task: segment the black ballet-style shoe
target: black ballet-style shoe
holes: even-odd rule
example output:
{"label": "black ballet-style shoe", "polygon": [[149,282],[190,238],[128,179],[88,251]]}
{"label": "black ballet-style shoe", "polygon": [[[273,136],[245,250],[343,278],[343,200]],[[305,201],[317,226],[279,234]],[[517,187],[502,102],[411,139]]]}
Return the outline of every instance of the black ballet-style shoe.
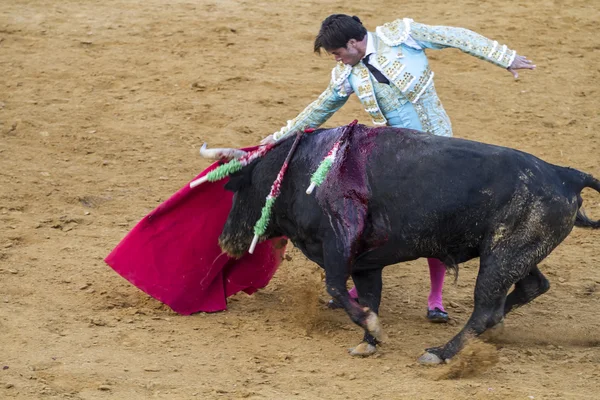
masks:
{"label": "black ballet-style shoe", "polygon": [[436,307],[437,308],[432,309],[428,309],[427,314],[427,318],[430,322],[437,323],[447,323],[449,319],[449,316],[447,312],[440,309]]}

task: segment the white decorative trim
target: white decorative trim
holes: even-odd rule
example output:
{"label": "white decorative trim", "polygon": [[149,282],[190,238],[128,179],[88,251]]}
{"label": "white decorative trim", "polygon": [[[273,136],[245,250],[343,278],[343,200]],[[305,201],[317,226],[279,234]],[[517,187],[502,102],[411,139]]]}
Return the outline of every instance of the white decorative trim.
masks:
{"label": "white decorative trim", "polygon": [[[352,67],[348,65],[340,63],[333,68],[332,73],[332,82],[335,87],[339,87],[349,76],[352,70]],[[336,80],[336,70],[337,70],[340,69],[340,75],[339,75]]]}
{"label": "white decorative trim", "polygon": [[511,66],[514,61],[515,57],[516,58],[517,53],[514,49],[512,55],[509,59],[509,60],[507,68]]}
{"label": "white decorative trim", "polygon": [[401,44],[408,39],[411,31],[411,23],[413,20],[409,18],[403,18],[402,20],[404,27],[403,31],[398,38],[390,38],[384,30],[391,24],[398,24],[399,20],[376,27],[376,33],[379,38],[387,45],[392,47],[397,46]]}
{"label": "white decorative trim", "polygon": [[406,66],[405,64],[402,64],[401,68],[394,74],[387,77],[390,81],[392,81],[394,80],[405,70]]}
{"label": "white decorative trim", "polygon": [[[294,120],[288,120],[285,126],[283,127],[278,131],[273,134],[273,138],[277,141],[284,136],[292,129]],[[284,133],[285,131],[285,135]]]}
{"label": "white decorative trim", "polygon": [[[361,100],[367,97],[373,97],[376,103],[376,100],[374,90],[370,76],[370,71],[369,74],[367,74],[365,78],[360,80],[361,84],[358,86],[357,97]],[[360,89],[365,89],[366,91],[367,92],[361,94],[359,93]]]}
{"label": "white decorative trim", "polygon": [[490,52],[488,53],[487,58],[489,58],[491,59],[493,54],[495,51],[498,45],[498,43],[499,42],[495,41],[493,42],[493,46]]}
{"label": "white decorative trim", "polygon": [[403,92],[403,93],[407,91],[408,89],[413,83],[417,78],[416,76],[412,76],[414,77],[407,83],[405,87],[400,90]]}
{"label": "white decorative trim", "polygon": [[433,80],[434,74],[433,70],[427,82],[412,102],[412,103],[416,103],[420,98],[425,91],[429,88]]}
{"label": "white decorative trim", "polygon": [[501,62],[508,48],[507,49],[507,45],[503,45],[502,47],[502,51],[498,58],[498,61]]}
{"label": "white decorative trim", "polygon": [[378,58],[380,57],[375,57],[374,62],[371,62],[372,65],[376,68],[380,70],[384,68],[391,62],[388,58],[384,56],[385,62],[384,64],[380,64]]}
{"label": "white decorative trim", "polygon": [[[355,77],[356,77],[359,83],[355,91],[366,112],[369,113],[374,124],[383,125],[387,124],[387,120],[383,114],[376,98],[371,78],[371,74],[367,67],[362,64],[353,67]],[[368,108],[365,105],[365,101],[371,101],[376,106]],[[361,96],[358,92],[362,86],[368,91]],[[362,74],[365,78],[361,77]],[[381,122],[375,122],[377,121],[383,121]]]}
{"label": "white decorative trim", "polygon": [[381,38],[383,42],[389,46],[394,46],[390,40],[384,35],[381,29],[383,27],[379,26],[377,27],[376,28],[376,33],[379,38]]}

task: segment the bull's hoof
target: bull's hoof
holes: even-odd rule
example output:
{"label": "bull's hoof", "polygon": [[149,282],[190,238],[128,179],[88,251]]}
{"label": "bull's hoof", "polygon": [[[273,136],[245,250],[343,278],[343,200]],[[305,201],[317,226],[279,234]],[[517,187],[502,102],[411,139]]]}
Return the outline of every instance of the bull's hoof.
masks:
{"label": "bull's hoof", "polygon": [[366,342],[361,342],[359,345],[354,348],[348,350],[351,356],[360,357],[367,357],[375,353],[377,350],[376,346],[373,345]]}
{"label": "bull's hoof", "polygon": [[[327,307],[330,309],[343,309],[343,305],[341,303],[334,299],[330,299],[327,304]],[[350,297],[351,299],[352,300],[358,303],[358,298],[351,295]]]}
{"label": "bull's hoof", "polygon": [[500,322],[489,329],[490,333],[494,338],[499,336],[503,334],[505,329],[504,320],[500,321]]}
{"label": "bull's hoof", "polygon": [[342,304],[335,300],[336,299],[330,299],[327,304],[327,308],[332,309],[341,309],[343,308]]}
{"label": "bull's hoof", "polygon": [[368,331],[379,343],[383,343],[387,340],[387,336],[384,332],[378,317],[376,314],[368,309],[364,310],[369,314],[366,319],[366,327]]}
{"label": "bull's hoof", "polygon": [[427,365],[436,365],[444,363],[444,361],[437,355],[429,352],[425,352],[421,357],[419,357],[418,361],[420,364]]}

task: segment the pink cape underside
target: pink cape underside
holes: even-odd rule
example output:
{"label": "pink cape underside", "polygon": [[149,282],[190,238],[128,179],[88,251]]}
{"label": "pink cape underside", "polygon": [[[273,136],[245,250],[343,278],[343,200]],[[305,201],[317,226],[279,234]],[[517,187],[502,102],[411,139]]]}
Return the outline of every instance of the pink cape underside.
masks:
{"label": "pink cape underside", "polygon": [[[233,259],[222,253],[218,241],[232,204],[233,193],[223,189],[228,178],[215,182],[207,182],[193,189],[186,185],[141,220],[122,240],[105,259],[106,263],[131,283],[149,295],[166,304],[179,314],[187,315],[197,312],[213,312],[227,310],[226,298],[241,291],[251,294],[266,286],[276,271],[284,255],[285,247],[281,245],[281,239],[268,240],[258,244],[253,254],[247,253],[239,259]],[[204,176],[219,165],[215,162],[194,179]]]}

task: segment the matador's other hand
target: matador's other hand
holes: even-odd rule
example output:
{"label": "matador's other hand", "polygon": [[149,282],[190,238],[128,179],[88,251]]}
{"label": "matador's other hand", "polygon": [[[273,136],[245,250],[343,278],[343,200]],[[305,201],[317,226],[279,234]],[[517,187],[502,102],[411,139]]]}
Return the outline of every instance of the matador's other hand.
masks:
{"label": "matador's other hand", "polygon": [[507,68],[508,70],[513,76],[516,80],[518,78],[518,74],[516,70],[521,69],[528,69],[532,70],[536,68],[536,64],[535,66],[530,59],[529,61],[525,56],[517,55],[516,56],[511,65]]}

